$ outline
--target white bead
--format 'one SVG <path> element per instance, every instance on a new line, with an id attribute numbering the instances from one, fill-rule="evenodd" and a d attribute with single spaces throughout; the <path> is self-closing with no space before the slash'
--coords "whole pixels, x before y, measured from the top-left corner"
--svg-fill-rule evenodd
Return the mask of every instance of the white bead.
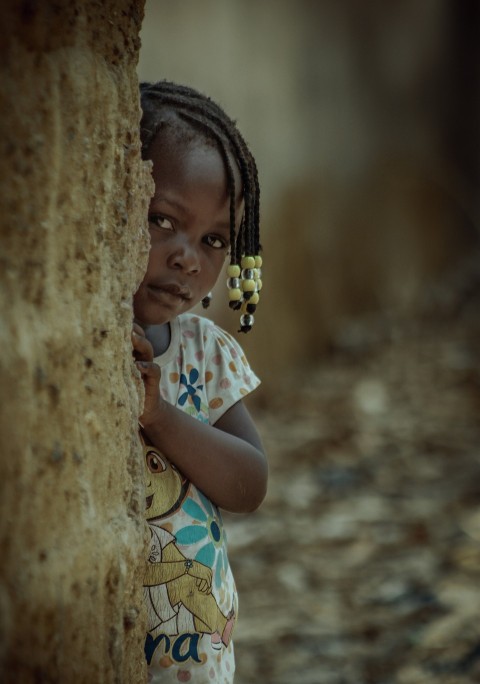
<path id="1" fill-rule="evenodd" d="M 240 322 L 241 326 L 246 326 L 250 327 L 253 325 L 254 321 L 254 316 L 250 314 L 243 314 L 240 318 Z"/>

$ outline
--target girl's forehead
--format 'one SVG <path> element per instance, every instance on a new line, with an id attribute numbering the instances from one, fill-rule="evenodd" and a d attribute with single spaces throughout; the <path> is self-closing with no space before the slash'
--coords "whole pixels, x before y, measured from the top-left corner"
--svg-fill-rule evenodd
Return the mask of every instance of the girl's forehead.
<path id="1" fill-rule="evenodd" d="M 151 148 L 155 143 L 163 141 L 183 147 L 190 145 L 197 145 L 215 149 L 223 158 L 222 148 L 227 152 L 229 159 L 231 165 L 239 168 L 229 140 L 219 133 L 216 134 L 205 125 L 198 122 L 187 120 L 181 117 L 175 110 L 168 109 L 163 112 L 157 126 L 157 131 L 152 143 Z"/>
<path id="2" fill-rule="evenodd" d="M 175 110 L 165 110 L 162 115 L 157 124 L 157 131 L 153 141 L 152 145 L 159 139 L 182 145 L 197 143 L 209 147 L 219 149 L 220 144 L 216 139 L 214 134 L 206 127 L 192 121 L 188 121 L 180 116 Z M 230 143 L 222 138 L 223 144 L 228 148 Z"/>
<path id="3" fill-rule="evenodd" d="M 181 127 L 177 126 L 179 120 L 168 121 L 167 125 L 160 127 L 150 147 L 148 157 L 154 162 L 154 177 L 155 175 L 155 167 L 160 164 L 163 168 L 164 163 L 191 162 L 192 159 L 217 157 L 224 172 L 224 176 L 227 186 L 229 178 L 225 156 L 217 142 L 200 131 L 194 129 L 185 122 L 181 122 Z M 236 159 L 230 150 L 226 147 L 226 152 L 235 185 L 235 193 L 237 203 L 241 201 L 243 196 L 242 177 Z"/>

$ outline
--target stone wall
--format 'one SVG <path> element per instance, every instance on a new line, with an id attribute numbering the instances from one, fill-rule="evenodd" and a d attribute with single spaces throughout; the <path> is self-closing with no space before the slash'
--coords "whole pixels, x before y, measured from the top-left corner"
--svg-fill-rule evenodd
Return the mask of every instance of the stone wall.
<path id="1" fill-rule="evenodd" d="M 0 489 L 0 681 L 7 683 L 53 682 L 70 683 L 144 682 L 141 579 L 144 529 L 141 460 L 136 435 L 139 385 L 131 361 L 132 296 L 146 263 L 147 236 L 144 218 L 151 188 L 148 171 L 139 156 L 136 66 L 144 0 L 75 0 L 51 2 L 7 0 L 0 9 L 1 97 L 0 295 L 1 309 L 0 430 L 1 466 Z"/>

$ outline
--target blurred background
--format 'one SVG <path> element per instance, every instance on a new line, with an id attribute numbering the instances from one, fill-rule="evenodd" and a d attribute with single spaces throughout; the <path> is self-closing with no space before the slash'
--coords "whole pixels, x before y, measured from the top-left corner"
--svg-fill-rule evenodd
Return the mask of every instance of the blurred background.
<path id="1" fill-rule="evenodd" d="M 270 491 L 262 508 L 253 517 L 228 517 L 232 561 L 240 591 L 241 615 L 236 634 L 237 683 L 376 684 L 480 681 L 479 582 L 480 576 L 480 426 L 480 198 L 480 3 L 476 0 L 254 0 L 147 0 L 138 73 L 141 80 L 169 79 L 190 85 L 212 96 L 235 119 L 256 157 L 262 191 L 263 291 L 253 331 L 240 340 L 263 383 L 250 402 L 269 452 L 271 471 Z M 210 315 L 236 335 L 237 315 L 227 309 L 224 282 L 216 290 Z"/>

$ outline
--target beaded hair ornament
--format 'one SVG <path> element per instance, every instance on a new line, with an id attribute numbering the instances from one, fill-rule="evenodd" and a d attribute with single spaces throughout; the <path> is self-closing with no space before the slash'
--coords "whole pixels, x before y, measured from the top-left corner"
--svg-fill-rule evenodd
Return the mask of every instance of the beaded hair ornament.
<path id="1" fill-rule="evenodd" d="M 255 160 L 234 121 L 227 116 L 223 109 L 208 97 L 191 88 L 166 81 L 155 83 L 140 83 L 142 114 L 140 130 L 142 146 L 142 158 L 148 159 L 149 149 L 159 130 L 166 123 L 168 114 L 174 113 L 178 118 L 178 135 L 180 140 L 186 123 L 191 134 L 192 130 L 215 144 L 225 162 L 230 203 L 230 262 L 227 268 L 227 281 L 229 304 L 231 308 L 240 312 L 240 331 L 245 333 L 251 330 L 262 284 L 261 275 L 262 258 L 259 254 L 260 250 L 259 235 L 259 205 L 260 191 Z M 235 179 L 231 163 L 232 156 L 240 172 L 244 203 L 244 213 L 238 234 L 235 229 Z"/>

